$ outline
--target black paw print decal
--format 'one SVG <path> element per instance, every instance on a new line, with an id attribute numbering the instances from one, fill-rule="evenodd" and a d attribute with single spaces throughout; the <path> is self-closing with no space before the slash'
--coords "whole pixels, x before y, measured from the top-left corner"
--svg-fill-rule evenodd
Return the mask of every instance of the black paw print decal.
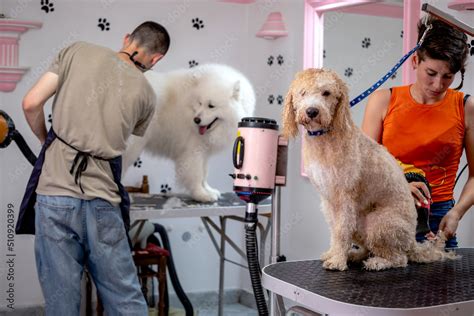
<path id="1" fill-rule="evenodd" d="M 278 55 L 277 57 L 277 61 L 279 65 L 282 65 L 284 63 L 284 59 L 282 55 Z"/>
<path id="2" fill-rule="evenodd" d="M 397 72 L 396 72 L 392 74 L 391 79 L 393 79 L 391 80 L 396 79 L 397 75 Z"/>
<path id="3" fill-rule="evenodd" d="M 269 104 L 273 104 L 273 103 L 275 99 L 274 95 L 272 94 L 270 95 L 269 95 L 267 99 L 269 103 Z"/>
<path id="4" fill-rule="evenodd" d="M 110 29 L 110 24 L 107 20 L 106 18 L 99 18 L 98 22 L 98 26 L 101 30 L 102 31 L 109 31 Z"/>
<path id="5" fill-rule="evenodd" d="M 141 168 L 142 162 L 142 161 L 139 156 L 135 162 L 134 162 L 133 166 L 137 168 Z"/>
<path id="6" fill-rule="evenodd" d="M 48 121 L 51 125 L 52 123 L 52 114 L 49 114 L 48 117 Z"/>
<path id="7" fill-rule="evenodd" d="M 470 56 L 473 56 L 474 54 L 474 40 L 471 40 L 470 44 L 468 44 L 468 45 L 470 49 Z"/>
<path id="8" fill-rule="evenodd" d="M 204 28 L 204 24 L 203 21 L 198 18 L 194 18 L 193 20 L 192 18 L 192 26 L 198 30 Z"/>
<path id="9" fill-rule="evenodd" d="M 402 39 L 404 35 L 404 31 L 402 30 L 401 30 L 400 36 Z"/>
<path id="10" fill-rule="evenodd" d="M 45 13 L 53 12 L 54 10 L 54 4 L 49 2 L 49 0 L 41 0 L 41 10 L 45 11 Z"/>
<path id="11" fill-rule="evenodd" d="M 274 56 L 269 56 L 267 60 L 267 64 L 270 66 L 273 64 L 274 60 Z"/>
<path id="12" fill-rule="evenodd" d="M 348 77 L 350 77 L 353 73 L 353 68 L 349 68 L 351 67 L 347 68 L 346 67 L 344 75 Z"/>
<path id="13" fill-rule="evenodd" d="M 371 45 L 371 41 L 369 37 L 368 39 L 366 36 L 362 42 L 362 46 L 363 48 L 367 48 Z"/>
<path id="14" fill-rule="evenodd" d="M 166 194 L 170 192 L 172 190 L 171 187 L 170 188 L 168 184 L 162 184 L 161 187 L 160 191 L 162 194 Z"/>
<path id="15" fill-rule="evenodd" d="M 277 103 L 280 105 L 282 105 L 282 104 L 284 100 L 282 95 L 278 95 L 277 99 Z"/>
<path id="16" fill-rule="evenodd" d="M 200 64 L 194 60 L 192 60 L 187 63 L 189 63 L 189 67 L 191 68 L 196 66 Z"/>

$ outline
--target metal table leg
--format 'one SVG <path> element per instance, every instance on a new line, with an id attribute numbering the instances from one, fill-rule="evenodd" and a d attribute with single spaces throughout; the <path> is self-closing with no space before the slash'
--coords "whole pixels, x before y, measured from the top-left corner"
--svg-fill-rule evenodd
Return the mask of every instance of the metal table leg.
<path id="1" fill-rule="evenodd" d="M 202 222 L 219 256 L 220 268 L 219 273 L 218 316 L 223 316 L 224 295 L 225 263 L 227 261 L 246 269 L 249 268 L 237 262 L 230 260 L 225 257 L 225 249 L 226 241 L 242 258 L 247 259 L 246 253 L 241 249 L 237 245 L 226 233 L 226 224 L 227 218 L 241 222 L 245 222 L 244 218 L 236 216 L 219 216 L 220 226 L 208 217 L 201 217 Z M 260 231 L 261 239 L 261 243 L 260 247 L 263 252 L 266 238 L 270 230 L 271 222 L 269 219 L 266 226 L 265 226 L 258 222 L 258 227 Z M 219 235 L 220 239 L 220 243 L 219 245 L 211 230 L 212 227 Z M 264 255 L 260 257 L 260 261 L 264 263 Z"/>
<path id="2" fill-rule="evenodd" d="M 278 261 L 280 254 L 280 235 L 281 213 L 281 207 L 280 209 L 281 201 L 281 187 L 276 187 L 273 193 L 272 205 L 271 232 L 272 230 L 271 241 L 271 263 L 275 263 Z M 274 293 L 271 293 L 270 298 L 270 316 L 280 316 L 286 314 L 284 303 L 282 297 Z"/>
<path id="3" fill-rule="evenodd" d="M 218 311 L 218 316 L 223 316 L 224 294 L 224 279 L 225 257 L 225 248 L 226 218 L 224 217 L 220 217 L 220 221 L 221 225 L 222 233 L 220 236 L 220 252 L 222 255 L 220 258 L 219 281 L 219 299 L 218 304 L 219 302 Z"/>

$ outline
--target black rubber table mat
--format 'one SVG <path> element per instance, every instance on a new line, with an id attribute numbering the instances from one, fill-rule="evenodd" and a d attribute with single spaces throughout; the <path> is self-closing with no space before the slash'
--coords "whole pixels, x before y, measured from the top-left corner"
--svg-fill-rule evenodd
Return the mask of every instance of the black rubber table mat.
<path id="1" fill-rule="evenodd" d="M 426 264 L 409 263 L 408 267 L 378 271 L 364 271 L 361 265 L 351 265 L 347 271 L 330 271 L 323 268 L 321 260 L 284 262 L 268 266 L 264 268 L 266 274 L 308 291 L 330 299 L 351 304 L 376 307 L 393 308 L 411 308 L 435 306 L 474 300 L 474 248 L 460 248 L 455 250 L 462 258 Z"/>

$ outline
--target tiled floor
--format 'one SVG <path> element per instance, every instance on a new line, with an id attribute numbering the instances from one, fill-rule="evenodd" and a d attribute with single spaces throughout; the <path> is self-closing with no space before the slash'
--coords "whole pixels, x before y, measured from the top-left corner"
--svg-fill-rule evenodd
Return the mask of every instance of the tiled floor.
<path id="1" fill-rule="evenodd" d="M 258 315 L 257 310 L 252 309 L 246 306 L 239 304 L 227 304 L 225 305 L 224 306 L 224 316 L 254 316 Z M 218 313 L 218 308 L 216 307 L 214 308 L 197 308 L 197 316 L 216 316 Z"/>
<path id="2" fill-rule="evenodd" d="M 241 290 L 237 290 L 226 290 L 224 296 L 224 309 L 223 316 L 257 316 L 258 314 L 257 309 L 248 306 L 255 306 L 253 294 Z M 216 292 L 206 292 L 204 293 L 188 293 L 188 297 L 192 304 L 196 316 L 218 316 L 218 301 Z M 175 295 L 170 295 L 170 305 L 178 307 L 170 309 L 170 316 L 185 316 L 181 303 L 177 299 Z"/>
<path id="3" fill-rule="evenodd" d="M 225 297 L 224 311 L 223 316 L 257 316 L 258 314 L 257 310 L 249 307 L 253 301 L 253 297 L 251 293 L 247 293 L 240 290 L 226 290 Z M 189 297 L 192 302 L 195 316 L 217 316 L 218 312 L 217 293 L 213 292 L 207 292 L 209 293 L 190 294 Z M 6 312 L 0 309 L 0 316 L 44 316 L 43 306 L 36 306 L 38 307 L 24 308 L 18 308 L 13 312 L 6 313 Z M 172 297 L 170 304 L 173 306 L 180 306 L 176 308 L 170 308 L 169 312 L 169 316 L 185 316 L 184 310 L 175 297 Z M 156 311 L 150 311 L 150 315 L 157 315 Z M 247 302 L 248 306 L 238 303 L 240 302 Z"/>
<path id="4" fill-rule="evenodd" d="M 224 316 L 258 316 L 257 310 L 249 308 L 243 305 L 239 304 L 225 304 L 224 307 Z M 195 316 L 218 316 L 218 309 L 216 306 L 215 308 L 211 307 L 204 308 L 195 308 Z M 169 316 L 185 316 L 184 310 L 180 309 L 170 309 Z M 156 315 L 156 313 L 150 313 L 150 315 Z"/>
<path id="5" fill-rule="evenodd" d="M 233 304 L 228 304 L 224 305 L 224 316 L 257 316 L 258 314 L 256 310 L 245 306 L 240 304 L 235 303 Z M 40 306 L 39 308 L 19 309 L 13 312 L 8 312 L 0 310 L 0 316 L 44 316 L 44 312 Z M 208 306 L 200 308 L 195 306 L 195 316 L 218 316 L 218 310 L 217 306 L 213 307 Z M 184 310 L 176 308 L 171 308 L 169 312 L 169 316 L 185 316 Z M 151 310 L 149 315 L 156 315 L 156 311 Z"/>

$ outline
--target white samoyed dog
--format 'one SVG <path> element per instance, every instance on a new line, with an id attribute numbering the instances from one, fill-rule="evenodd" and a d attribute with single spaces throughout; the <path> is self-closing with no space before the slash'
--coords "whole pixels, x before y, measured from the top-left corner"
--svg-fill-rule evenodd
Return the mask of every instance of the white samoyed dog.
<path id="1" fill-rule="evenodd" d="M 144 137 L 132 137 L 124 156 L 124 171 L 138 158 L 142 151 L 169 158 L 174 161 L 177 181 L 181 184 L 195 200 L 205 202 L 217 200 L 220 195 L 219 191 L 209 186 L 207 182 L 208 159 L 212 155 L 231 145 L 236 137 L 238 123 L 243 117 L 252 116 L 255 108 L 255 94 L 252 86 L 244 75 L 229 66 L 218 64 L 204 64 L 193 68 L 173 71 L 167 73 L 147 72 L 146 76 L 157 95 L 157 109 Z"/>

